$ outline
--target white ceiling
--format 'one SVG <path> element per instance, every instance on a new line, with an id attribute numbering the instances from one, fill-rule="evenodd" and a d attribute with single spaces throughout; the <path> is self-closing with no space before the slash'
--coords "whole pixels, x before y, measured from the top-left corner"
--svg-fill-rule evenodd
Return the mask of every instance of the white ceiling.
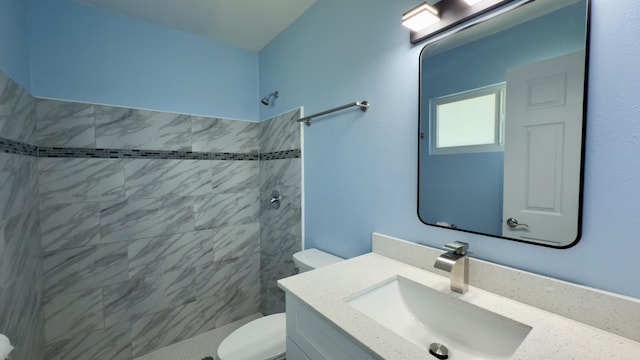
<path id="1" fill-rule="evenodd" d="M 132 0 L 76 0 L 76 1 L 130 16 L 146 20 L 173 28 L 208 37 L 244 48 L 259 51 L 310 7 L 317 0 Z"/>

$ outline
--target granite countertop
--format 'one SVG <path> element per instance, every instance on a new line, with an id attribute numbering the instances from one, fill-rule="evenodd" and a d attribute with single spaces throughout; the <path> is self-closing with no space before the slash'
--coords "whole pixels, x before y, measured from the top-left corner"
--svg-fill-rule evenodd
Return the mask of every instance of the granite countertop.
<path id="1" fill-rule="evenodd" d="M 458 294 L 449 290 L 449 279 L 441 276 L 374 253 L 370 253 L 329 266 L 280 280 L 278 284 L 285 291 L 301 300 L 359 343 L 373 355 L 388 360 L 399 360 L 429 358 L 427 350 L 406 340 L 347 304 L 345 299 L 374 287 L 387 280 L 400 276 L 415 282 L 527 325 L 533 328 L 511 359 L 535 360 L 550 359 L 623 359 L 640 360 L 640 343 L 511 299 L 471 286 L 466 294 Z"/>

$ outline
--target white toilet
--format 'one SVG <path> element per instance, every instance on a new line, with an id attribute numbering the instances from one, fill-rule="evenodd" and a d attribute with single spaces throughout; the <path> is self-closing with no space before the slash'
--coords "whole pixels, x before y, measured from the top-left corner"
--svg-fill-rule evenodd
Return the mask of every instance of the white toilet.
<path id="1" fill-rule="evenodd" d="M 225 338 L 217 349 L 217 360 L 276 360 L 285 359 L 286 327 L 286 320 L 285 313 L 279 313 L 257 319 L 244 325 Z M 335 263 L 343 259 L 316 249 L 307 249 L 293 254 L 293 260 L 301 273 Z"/>

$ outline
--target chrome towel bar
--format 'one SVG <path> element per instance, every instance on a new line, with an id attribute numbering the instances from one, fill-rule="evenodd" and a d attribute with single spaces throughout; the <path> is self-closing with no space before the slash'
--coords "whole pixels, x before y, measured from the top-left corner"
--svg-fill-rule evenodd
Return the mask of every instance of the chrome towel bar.
<path id="1" fill-rule="evenodd" d="M 312 122 L 312 119 L 321 116 L 338 111 L 352 107 L 356 106 L 360 108 L 361 111 L 366 112 L 370 105 L 368 101 L 357 101 L 341 106 L 321 112 L 308 116 L 302 118 L 297 120 L 297 122 L 304 122 L 308 126 L 310 126 Z"/>

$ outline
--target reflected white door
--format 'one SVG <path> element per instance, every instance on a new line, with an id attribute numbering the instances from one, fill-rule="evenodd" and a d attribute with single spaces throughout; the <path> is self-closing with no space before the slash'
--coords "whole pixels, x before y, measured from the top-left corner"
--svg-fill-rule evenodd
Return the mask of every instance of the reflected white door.
<path id="1" fill-rule="evenodd" d="M 584 52 L 579 52 L 509 69 L 507 73 L 506 94 L 503 223 L 503 236 L 559 246 L 571 244 L 578 236 L 578 225 L 583 112 Z M 510 227 L 507 223 L 509 218 L 515 219 L 520 225 Z"/>

